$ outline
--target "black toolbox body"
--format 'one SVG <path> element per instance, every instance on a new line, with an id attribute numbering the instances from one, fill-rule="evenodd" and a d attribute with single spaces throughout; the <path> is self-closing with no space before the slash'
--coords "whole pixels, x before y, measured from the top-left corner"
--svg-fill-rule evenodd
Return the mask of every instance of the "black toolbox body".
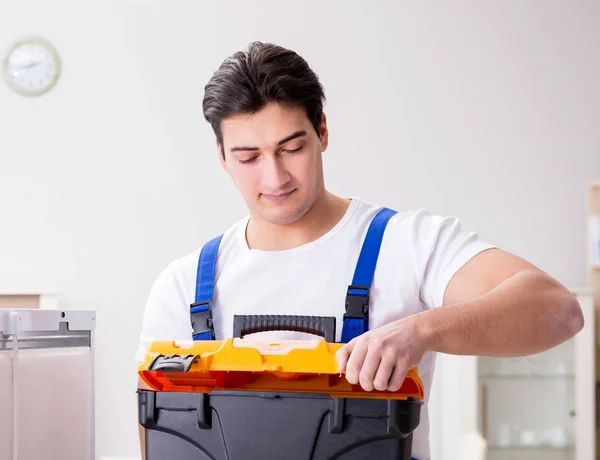
<path id="1" fill-rule="evenodd" d="M 138 390 L 140 424 L 145 427 L 146 460 L 252 460 L 256 459 L 323 460 L 341 459 L 346 460 L 372 459 L 377 460 L 411 460 L 412 433 L 419 423 L 422 402 L 415 399 L 399 400 L 349 398 L 334 398 L 319 394 L 267 393 L 216 391 L 209 394 L 199 393 L 158 392 L 147 390 Z"/>

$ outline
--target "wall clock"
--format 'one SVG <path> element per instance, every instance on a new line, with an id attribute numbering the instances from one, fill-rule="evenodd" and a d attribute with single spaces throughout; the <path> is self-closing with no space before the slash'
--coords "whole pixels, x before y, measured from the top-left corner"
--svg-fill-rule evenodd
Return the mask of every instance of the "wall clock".
<path id="1" fill-rule="evenodd" d="M 55 86 L 60 76 L 61 64 L 58 54 L 51 44 L 40 38 L 27 38 L 18 41 L 11 46 L 3 62 L 2 71 L 5 81 L 10 88 L 20 94 L 27 96 L 38 96 L 46 93 Z"/>

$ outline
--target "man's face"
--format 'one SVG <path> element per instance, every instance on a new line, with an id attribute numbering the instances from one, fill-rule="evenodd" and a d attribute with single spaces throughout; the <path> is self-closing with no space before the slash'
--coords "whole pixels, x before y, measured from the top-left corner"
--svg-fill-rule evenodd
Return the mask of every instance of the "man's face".
<path id="1" fill-rule="evenodd" d="M 292 223 L 304 215 L 312 206 L 324 189 L 322 165 L 322 153 L 327 147 L 327 132 L 325 115 L 320 128 L 320 139 L 302 108 L 271 104 L 256 113 L 236 115 L 222 121 L 223 146 L 220 146 L 225 156 L 225 161 L 221 156 L 222 165 L 231 177 L 246 203 L 252 216 L 270 223 L 282 225 Z"/>

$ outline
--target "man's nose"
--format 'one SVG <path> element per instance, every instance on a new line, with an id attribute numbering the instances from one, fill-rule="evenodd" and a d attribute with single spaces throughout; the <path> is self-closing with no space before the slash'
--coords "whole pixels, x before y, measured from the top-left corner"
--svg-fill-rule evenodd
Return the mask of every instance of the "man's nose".
<path id="1" fill-rule="evenodd" d="M 284 187 L 289 181 L 291 177 L 284 166 L 283 162 L 278 158 L 279 157 L 268 155 L 263 163 L 264 170 L 263 171 L 263 184 L 268 191 L 275 192 L 284 188 Z"/>

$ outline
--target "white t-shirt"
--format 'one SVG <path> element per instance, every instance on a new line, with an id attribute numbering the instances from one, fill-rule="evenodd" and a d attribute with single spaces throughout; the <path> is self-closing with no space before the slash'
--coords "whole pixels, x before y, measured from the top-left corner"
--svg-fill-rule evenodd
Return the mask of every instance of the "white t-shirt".
<path id="1" fill-rule="evenodd" d="M 218 255 L 212 308 L 216 340 L 232 337 L 234 314 L 274 314 L 336 316 L 337 332 L 336 341 L 340 341 L 347 288 L 351 284 L 356 264 L 365 235 L 372 220 L 381 208 L 354 197 L 342 219 L 327 233 L 315 241 L 290 250 L 268 251 L 249 249 L 245 237 L 248 216 L 224 232 Z M 424 210 L 399 213 L 390 219 L 383 238 L 370 294 L 369 327 L 373 329 L 411 314 L 441 306 L 447 283 L 459 268 L 477 253 L 492 246 L 479 240 L 476 233 L 463 231 L 457 218 L 438 216 Z M 191 340 L 190 304 L 194 302 L 199 249 L 172 262 L 158 277 L 150 293 L 144 312 L 140 344 L 135 359 L 143 360 L 147 345 L 154 340 Z M 425 403 L 422 409 L 421 420 L 413 436 L 413 457 L 424 460 L 430 457 L 428 402 L 435 361 L 435 353 L 426 353 L 418 368 L 425 390 Z M 298 332 L 269 332 L 246 336 L 278 340 L 316 337 Z"/>

